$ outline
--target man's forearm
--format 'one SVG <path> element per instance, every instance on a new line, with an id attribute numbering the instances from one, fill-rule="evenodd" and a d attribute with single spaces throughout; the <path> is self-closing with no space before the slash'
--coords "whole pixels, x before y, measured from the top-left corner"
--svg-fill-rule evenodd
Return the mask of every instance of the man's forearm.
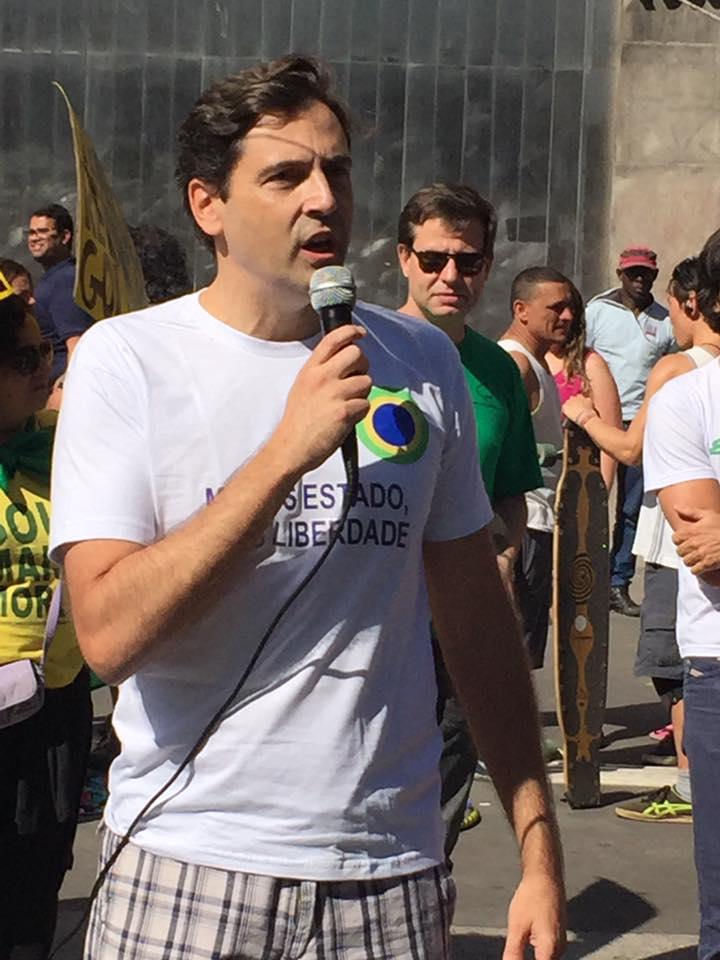
<path id="1" fill-rule="evenodd" d="M 629 428 L 625 430 L 604 422 L 598 415 L 594 413 L 591 417 L 577 419 L 578 425 L 582 427 L 601 450 L 618 461 L 628 466 L 639 465 L 642 461 L 642 430 Z"/>
<path id="2" fill-rule="evenodd" d="M 557 829 L 540 746 L 540 731 L 534 693 L 523 649 L 516 654 L 512 648 L 520 645 L 515 618 L 509 619 L 504 611 L 499 621 L 494 610 L 492 620 L 485 621 L 504 634 L 507 655 L 484 658 L 482 664 L 478 664 L 483 680 L 483 694 L 479 696 L 470 689 L 462 691 L 463 682 L 456 678 L 457 690 L 480 753 L 496 788 L 498 795 L 516 835 L 524 869 L 532 872 L 539 871 L 557 874 L 561 869 Z"/>
<path id="3" fill-rule="evenodd" d="M 501 582 L 487 532 L 448 544 L 426 544 L 425 561 L 434 625 L 440 641 L 443 657 L 476 743 L 518 839 L 524 869 L 530 872 L 545 872 L 559 877 L 562 871 L 558 835 L 541 752 L 538 718 L 531 678 L 515 617 Z"/>
<path id="4" fill-rule="evenodd" d="M 497 516 L 504 522 L 506 543 L 496 542 L 497 554 L 504 553 L 514 562 L 520 550 L 527 523 L 527 508 L 524 494 L 496 499 L 493 503 L 493 507 Z"/>
<path id="5" fill-rule="evenodd" d="M 286 472 L 282 452 L 269 444 L 232 477 L 215 499 L 181 527 L 154 544 L 132 550 L 93 577 L 92 583 L 83 579 L 83 551 L 94 548 L 92 541 L 71 546 L 64 559 L 78 639 L 86 659 L 103 678 L 116 684 L 131 675 L 165 637 L 171 636 L 174 628 L 195 622 L 227 589 L 246 553 L 258 544 L 298 477 Z"/>

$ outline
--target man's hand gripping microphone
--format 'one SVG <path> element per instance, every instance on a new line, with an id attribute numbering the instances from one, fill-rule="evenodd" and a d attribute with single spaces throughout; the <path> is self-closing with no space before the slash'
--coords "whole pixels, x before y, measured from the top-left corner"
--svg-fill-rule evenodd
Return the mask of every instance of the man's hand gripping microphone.
<path id="1" fill-rule="evenodd" d="M 352 323 L 352 309 L 355 303 L 356 291 L 354 280 L 351 271 L 343 266 L 330 266 L 314 271 L 309 287 L 311 305 L 318 314 L 322 331 L 325 335 L 340 326 Z M 354 427 L 342 443 L 341 450 L 349 488 L 354 491 L 358 478 L 358 452 L 356 435 Z"/>

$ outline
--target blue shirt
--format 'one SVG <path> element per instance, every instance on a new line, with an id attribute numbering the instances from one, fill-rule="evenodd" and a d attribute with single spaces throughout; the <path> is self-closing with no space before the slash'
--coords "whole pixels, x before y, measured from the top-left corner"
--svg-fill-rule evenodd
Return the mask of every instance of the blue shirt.
<path id="1" fill-rule="evenodd" d="M 650 305 L 636 316 L 633 311 L 622 304 L 619 299 L 619 290 L 611 290 L 597 296 L 588 303 L 586 310 L 586 343 L 605 359 L 616 382 L 620 396 L 623 421 L 630 421 L 637 415 L 644 398 L 646 383 L 652 368 L 660 357 L 677 349 L 667 309 L 653 300 Z"/>
<path id="2" fill-rule="evenodd" d="M 36 303 L 35 312 L 43 336 L 53 343 L 54 353 L 51 380 L 55 381 L 66 369 L 68 357 L 66 341 L 85 332 L 93 324 L 93 318 L 75 304 L 73 297 L 73 290 L 75 281 L 76 263 L 74 258 L 68 258 L 49 268 L 37 283 L 35 290 Z"/>

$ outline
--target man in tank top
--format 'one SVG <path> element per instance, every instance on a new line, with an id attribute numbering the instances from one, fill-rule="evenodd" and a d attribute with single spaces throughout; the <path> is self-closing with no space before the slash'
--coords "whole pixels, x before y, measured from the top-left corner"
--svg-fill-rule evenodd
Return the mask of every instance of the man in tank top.
<path id="1" fill-rule="evenodd" d="M 536 443 L 560 450 L 562 445 L 561 406 L 556 384 L 546 364 L 545 355 L 552 346 L 564 341 L 572 318 L 570 285 L 566 277 L 555 269 L 547 267 L 533 267 L 523 271 L 514 279 L 511 290 L 512 323 L 499 342 L 515 361 L 522 377 L 533 421 Z M 552 588 L 552 549 L 555 493 L 561 467 L 560 458 L 542 468 L 543 486 L 526 494 L 528 515 L 527 530 L 515 572 L 516 593 L 522 619 L 525 642 L 533 669 L 542 668 L 547 638 L 548 618 Z"/>

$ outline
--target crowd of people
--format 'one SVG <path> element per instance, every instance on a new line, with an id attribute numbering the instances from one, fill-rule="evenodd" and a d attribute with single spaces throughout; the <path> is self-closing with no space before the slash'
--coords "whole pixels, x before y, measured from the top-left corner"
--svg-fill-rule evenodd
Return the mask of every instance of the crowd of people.
<path id="1" fill-rule="evenodd" d="M 565 945 L 562 859 L 531 679 L 545 661 L 552 587 L 554 512 L 565 417 L 580 425 L 601 449 L 604 484 L 618 491 L 609 604 L 618 614 L 641 618 L 636 672 L 650 677 L 668 710 L 666 737 L 677 748 L 678 782 L 617 807 L 621 817 L 656 822 L 693 821 L 702 915 L 700 960 L 720 956 L 720 848 L 714 831 L 717 773 L 720 591 L 720 421 L 715 411 L 720 375 L 720 232 L 672 272 L 665 309 L 652 296 L 658 257 L 647 247 L 629 246 L 619 255 L 616 286 L 588 302 L 570 279 L 548 264 L 522 270 L 511 285 L 507 328 L 497 343 L 482 334 L 482 311 L 473 314 L 492 270 L 498 219 L 491 204 L 469 185 L 432 183 L 412 195 L 398 216 L 397 256 L 408 294 L 396 310 L 358 302 L 348 323 L 322 336 L 307 291 L 315 270 L 345 260 L 352 218 L 350 120 L 321 63 L 293 55 L 216 83 L 204 93 L 180 129 L 177 177 L 186 209 L 218 265 L 211 285 L 192 293 L 181 248 L 156 226 L 132 229 L 153 307 L 96 324 L 74 302 L 73 222 L 57 203 L 37 209 L 29 220 L 28 252 L 44 272 L 35 285 L 25 265 L 0 260 L 0 858 L 0 960 L 41 960 L 52 950 L 59 887 L 70 864 L 90 749 L 92 682 L 119 689 L 112 722 L 118 743 L 102 825 L 101 884 L 91 910 L 87 958 L 257 957 L 447 958 L 455 894 L 451 858 L 460 833 L 481 819 L 468 800 L 478 764 L 490 774 L 517 838 L 522 871 L 508 916 L 508 960 L 532 943 L 538 960 L 556 960 Z M 628 593 L 637 554 L 646 562 L 643 607 Z M 360 472 L 346 474 L 340 447 L 354 431 Z"/>

